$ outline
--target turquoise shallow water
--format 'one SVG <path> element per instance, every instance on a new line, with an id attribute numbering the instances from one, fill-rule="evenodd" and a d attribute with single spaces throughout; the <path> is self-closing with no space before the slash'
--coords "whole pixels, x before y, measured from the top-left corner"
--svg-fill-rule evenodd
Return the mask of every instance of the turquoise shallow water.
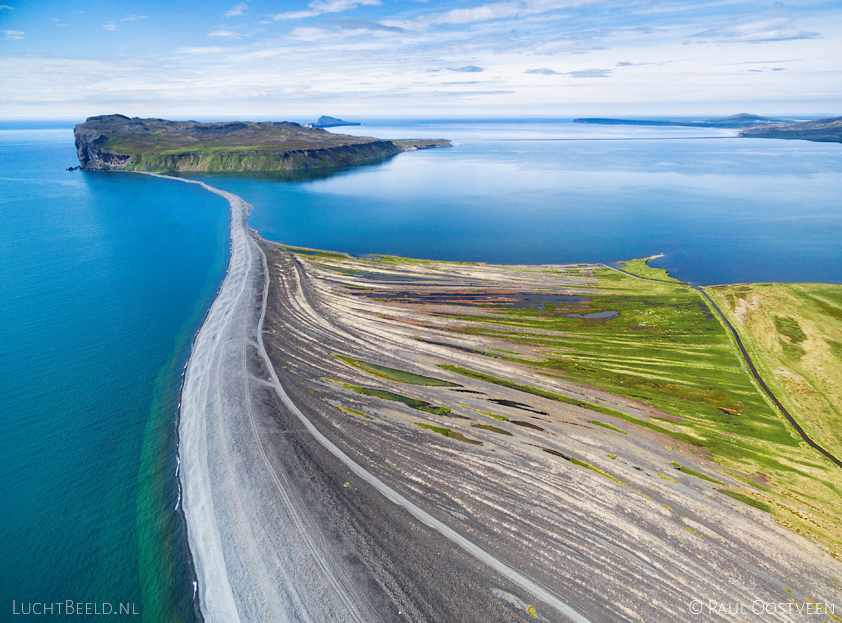
<path id="1" fill-rule="evenodd" d="M 842 144 L 733 138 L 733 131 L 669 128 L 593 126 L 566 121 L 400 122 L 392 121 L 334 130 L 377 137 L 443 137 L 453 140 L 456 147 L 407 153 L 380 164 L 325 176 L 320 172 L 293 182 L 214 176 L 215 184 L 241 195 L 254 206 L 250 223 L 265 236 L 289 244 L 345 251 L 358 255 L 384 253 L 426 258 L 512 263 L 608 262 L 663 253 L 668 256 L 655 262 L 683 280 L 704 284 L 750 281 L 842 281 Z"/>
<path id="2" fill-rule="evenodd" d="M 180 376 L 193 338 L 224 274 L 228 250 L 228 207 L 225 201 L 194 186 L 128 174 L 101 174 L 64 171 L 76 161 L 71 130 L 0 131 L 0 349 L 0 394 L 4 399 L 0 424 L 0 538 L 1 620 L 12 614 L 12 602 L 66 602 L 132 603 L 141 616 L 131 620 L 193 620 L 192 585 L 176 503 L 174 431 Z"/>

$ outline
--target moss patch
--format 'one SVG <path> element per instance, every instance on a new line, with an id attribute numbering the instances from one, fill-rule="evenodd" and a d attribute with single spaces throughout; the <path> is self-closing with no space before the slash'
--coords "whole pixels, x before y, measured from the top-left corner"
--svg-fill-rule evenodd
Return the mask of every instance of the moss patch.
<path id="1" fill-rule="evenodd" d="M 501 415 L 490 412 L 480 410 L 476 410 L 476 412 L 489 417 L 496 420 L 501 421 L 509 421 L 509 418 Z"/>
<path id="2" fill-rule="evenodd" d="M 767 504 L 743 493 L 727 489 L 718 489 L 719 493 L 746 504 L 764 512 L 771 513 L 771 507 Z"/>
<path id="3" fill-rule="evenodd" d="M 484 430 L 498 434 L 509 436 L 514 436 L 511 432 L 493 425 L 487 424 L 473 424 L 472 427 Z"/>
<path id="4" fill-rule="evenodd" d="M 715 484 L 721 485 L 725 486 L 725 483 L 716 479 L 705 474 L 681 465 L 674 461 L 671 464 L 683 473 L 696 477 Z"/>
<path id="5" fill-rule="evenodd" d="M 528 385 L 523 385 L 519 384 L 487 374 L 454 365 L 445 364 L 440 366 L 443 369 L 472 378 L 505 387 L 551 400 L 585 408 L 600 413 L 608 415 L 627 415 L 614 409 L 613 409 L 585 401 L 569 397 L 565 395 L 538 388 Z"/>
<path id="6" fill-rule="evenodd" d="M 482 442 L 472 439 L 466 437 L 460 433 L 444 427 L 435 426 L 429 424 L 416 422 L 416 425 L 419 427 L 459 441 L 475 445 L 482 445 Z"/>
<path id="7" fill-rule="evenodd" d="M 394 401 L 402 403 L 412 408 L 422 411 L 438 415 L 448 415 L 452 409 L 445 407 L 436 407 L 422 400 L 407 397 L 392 392 L 359 386 L 352 385 L 347 383 L 325 379 L 334 382 L 338 383 L 345 389 L 353 391 L 362 394 L 380 398 L 386 400 Z"/>
<path id="8" fill-rule="evenodd" d="M 622 434 L 626 435 L 628 433 L 622 430 L 607 423 L 596 420 L 590 420 L 589 422 L 594 425 Z"/>
<path id="9" fill-rule="evenodd" d="M 461 387 L 460 385 L 450 382 L 404 371 L 345 356 L 334 354 L 333 357 L 353 367 L 375 376 L 400 383 L 427 386 L 456 387 Z"/>
<path id="10" fill-rule="evenodd" d="M 336 408 L 341 411 L 350 414 L 360 417 L 365 418 L 371 418 L 371 416 L 357 410 L 341 406 L 337 406 Z"/>

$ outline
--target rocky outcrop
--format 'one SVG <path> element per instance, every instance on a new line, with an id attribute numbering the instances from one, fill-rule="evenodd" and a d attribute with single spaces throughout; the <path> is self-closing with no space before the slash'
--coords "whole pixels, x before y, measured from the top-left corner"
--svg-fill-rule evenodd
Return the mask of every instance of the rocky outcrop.
<path id="1" fill-rule="evenodd" d="M 78 125 L 75 134 L 75 143 L 82 170 L 107 170 L 124 168 L 130 158 L 129 154 L 114 153 L 105 146 L 109 138 L 102 133 L 78 131 Z"/>
<path id="2" fill-rule="evenodd" d="M 128 170 L 155 172 L 250 172 L 339 167 L 381 160 L 409 150 L 450 145 L 446 140 L 392 141 L 330 133 L 320 129 L 308 128 L 290 122 L 239 122 L 201 123 L 193 121 L 177 122 L 167 120 L 130 118 L 122 115 L 105 115 L 91 118 L 74 129 L 76 146 L 81 168 L 91 171 Z"/>

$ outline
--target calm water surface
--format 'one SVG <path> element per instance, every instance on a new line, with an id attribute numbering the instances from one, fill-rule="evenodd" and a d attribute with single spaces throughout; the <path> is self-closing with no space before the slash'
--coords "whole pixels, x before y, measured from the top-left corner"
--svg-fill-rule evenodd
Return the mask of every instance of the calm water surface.
<path id="1" fill-rule="evenodd" d="M 459 122 L 370 124 L 334 130 L 381 137 L 443 137 L 453 140 L 456 147 L 407 153 L 377 165 L 290 181 L 214 176 L 215 184 L 237 193 L 255 206 L 250 223 L 266 237 L 290 244 L 345 251 L 358 255 L 382 253 L 424 258 L 514 263 L 608 262 L 663 253 L 668 257 L 654 262 L 681 279 L 704 284 L 750 281 L 842 281 L 842 144 L 733 138 L 733 131 L 680 128 L 610 127 L 560 122 Z"/>

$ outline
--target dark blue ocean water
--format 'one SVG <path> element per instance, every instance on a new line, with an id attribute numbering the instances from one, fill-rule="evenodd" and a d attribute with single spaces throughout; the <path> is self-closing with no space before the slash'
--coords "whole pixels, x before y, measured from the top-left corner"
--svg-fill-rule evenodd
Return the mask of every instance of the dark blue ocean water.
<path id="1" fill-rule="evenodd" d="M 382 253 L 424 258 L 514 263 L 609 262 L 664 253 L 666 257 L 655 262 L 680 279 L 703 284 L 751 281 L 842 282 L 842 144 L 734 138 L 732 131 L 679 128 L 616 127 L 575 124 L 565 121 L 500 121 L 460 122 L 375 122 L 334 131 L 387 138 L 438 137 L 453 139 L 456 147 L 406 153 L 380 164 L 328 174 L 315 172 L 296 181 L 214 176 L 214 183 L 239 194 L 255 206 L 250 223 L 265 236 L 288 244 L 344 251 L 358 255 Z"/>
<path id="2" fill-rule="evenodd" d="M 171 621 L 192 619 L 192 587 L 176 505 L 174 430 L 180 377 L 192 340 L 224 274 L 228 252 L 228 207 L 225 201 L 192 185 L 129 174 L 70 173 L 63 169 L 77 163 L 71 130 L 0 131 L 0 334 L 0 579 L 0 620 L 12 620 L 12 602 L 87 602 L 128 603 L 144 616 L 123 617 L 135 621 Z"/>

